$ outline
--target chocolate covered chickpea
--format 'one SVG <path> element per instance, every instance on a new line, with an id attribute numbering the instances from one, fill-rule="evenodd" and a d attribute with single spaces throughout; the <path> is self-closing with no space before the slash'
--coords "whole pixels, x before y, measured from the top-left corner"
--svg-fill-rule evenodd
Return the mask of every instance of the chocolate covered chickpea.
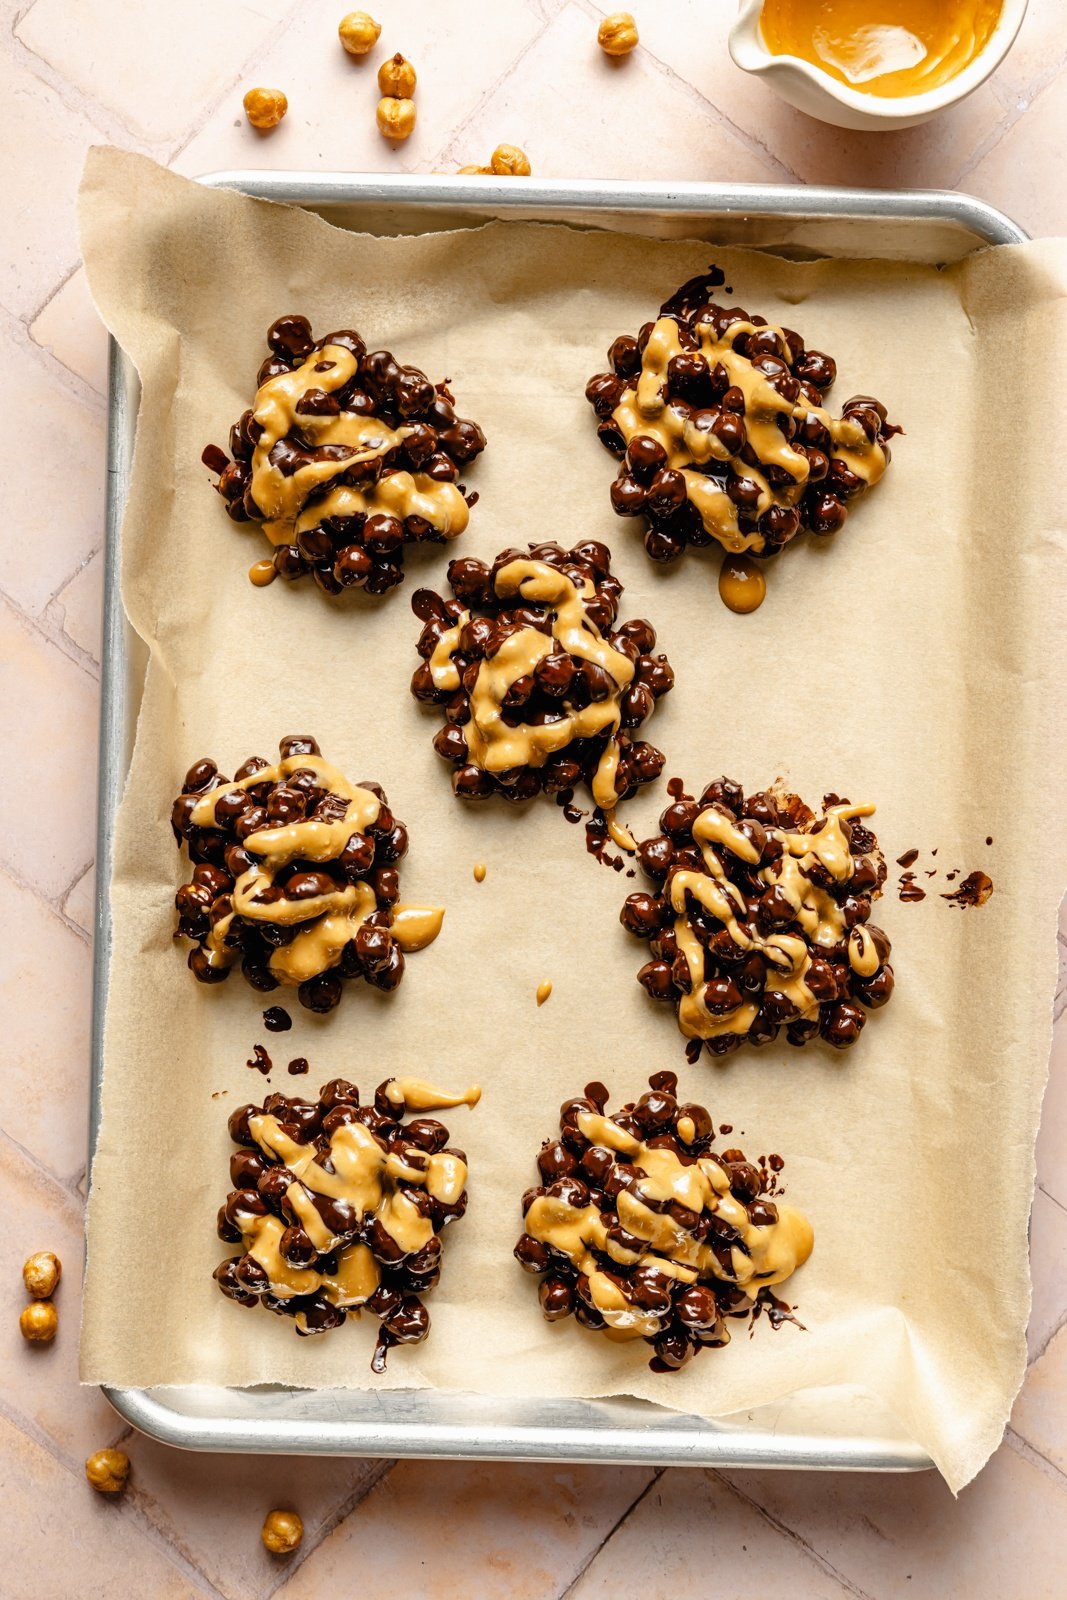
<path id="1" fill-rule="evenodd" d="M 837 418 L 826 408 L 825 397 L 837 374 L 831 357 L 806 347 L 800 335 L 735 307 L 725 309 L 712 298 L 723 274 L 714 269 L 683 284 L 636 336 L 620 335 L 607 351 L 612 370 L 591 377 L 585 392 L 597 418 L 600 441 L 621 463 L 610 493 L 615 513 L 642 521 L 646 553 L 657 563 L 673 563 L 688 549 L 718 545 L 724 553 L 720 595 L 738 613 L 754 610 L 764 595 L 764 578 L 756 563 L 781 551 L 803 530 L 823 539 L 841 530 L 854 502 L 879 482 L 890 461 L 889 440 L 902 429 L 887 421 L 886 406 L 866 395 L 852 397 Z"/>
<path id="2" fill-rule="evenodd" d="M 428 1112 L 477 1103 L 481 1092 L 475 1085 L 454 1095 L 416 1078 L 399 1077 L 381 1082 L 370 1104 L 362 1104 L 357 1086 L 340 1078 L 325 1084 L 316 1102 L 272 1093 L 262 1104 L 240 1107 L 230 1115 L 229 1130 L 237 1149 L 229 1162 L 232 1189 L 218 1214 L 217 1233 L 224 1242 L 242 1247 L 213 1273 L 223 1294 L 245 1307 L 260 1305 L 291 1320 L 299 1336 L 321 1335 L 341 1326 L 350 1312 L 370 1311 L 381 1322 L 371 1368 L 383 1372 L 391 1347 L 422 1342 L 431 1324 L 422 1298 L 440 1279 L 443 1229 L 465 1213 L 467 1169 L 465 1152 L 450 1145 L 448 1129 Z"/>
<path id="3" fill-rule="evenodd" d="M 814 1231 L 802 1212 L 771 1197 L 783 1162 L 774 1156 L 765 1168 L 749 1163 L 740 1149 L 714 1151 L 714 1122 L 705 1106 L 678 1101 L 675 1073 L 653 1073 L 646 1094 L 609 1114 L 607 1088 L 597 1081 L 561 1106 L 558 1138 L 544 1143 L 537 1158 L 539 1181 L 521 1197 L 525 1228 L 513 1252 L 522 1268 L 540 1279 L 538 1297 L 543 1317 L 552 1322 L 574 1317 L 579 1326 L 619 1342 L 643 1341 L 653 1349 L 649 1366 L 658 1373 L 678 1370 L 700 1351 L 729 1343 L 729 1322 L 766 1315 L 775 1328 L 792 1318 L 792 1309 L 774 1293 L 811 1255 Z"/>
<path id="4" fill-rule="evenodd" d="M 236 965 L 252 988 L 267 992 L 283 986 L 294 988 L 301 1006 L 326 1013 L 340 1003 L 344 982 L 361 979 L 378 990 L 395 991 L 404 976 L 406 956 L 423 949 L 439 935 L 444 909 L 400 902 L 399 864 L 408 849 L 408 831 L 390 809 L 384 791 L 373 781 L 354 784 L 323 758 L 313 737 L 297 735 L 282 739 L 277 763 L 251 756 L 228 781 L 209 758 L 194 763 L 172 808 L 172 828 L 178 845 L 185 844 L 195 870 L 175 895 L 180 934 L 195 942 L 187 963 L 197 980 L 208 985 L 222 982 Z"/>
<path id="5" fill-rule="evenodd" d="M 261 588 L 281 577 L 289 582 L 308 576 L 330 597 L 356 587 L 378 597 L 401 583 L 405 548 L 414 543 L 442 543 L 464 533 L 473 501 L 456 480 L 485 447 L 485 437 L 477 424 L 457 415 L 447 383 L 433 384 L 421 369 L 400 363 L 389 350 L 368 351 L 358 331 L 343 328 L 315 340 L 306 317 L 291 314 L 278 319 L 267 332 L 268 355 L 259 370 L 254 401 L 230 430 L 229 453 L 211 443 L 202 454 L 203 463 L 219 475 L 216 486 L 234 523 L 259 525 L 273 553 L 252 565 L 248 577 Z"/>
<path id="6" fill-rule="evenodd" d="M 651 958 L 636 975 L 650 997 L 674 1006 L 682 1035 L 718 1057 L 742 1046 L 771 1044 L 784 1028 L 786 1042 L 799 1047 L 819 1038 L 840 1051 L 855 1045 L 870 1013 L 888 1003 L 895 985 L 888 937 L 868 919 L 886 876 L 886 865 L 868 821 L 875 807 L 826 797 L 824 813 L 817 815 L 793 794 L 763 791 L 746 798 L 738 784 L 724 777 L 708 785 L 698 800 L 678 798 L 661 813 L 659 836 L 640 842 L 637 855 L 653 889 L 630 894 L 620 912 L 624 928 L 649 944 Z"/>
<path id="7" fill-rule="evenodd" d="M 410 686 L 417 700 L 444 706 L 446 721 L 434 739 L 435 751 L 453 766 L 453 790 L 460 799 L 479 800 L 498 794 L 512 802 L 526 801 L 543 791 L 557 796 L 586 783 L 594 801 L 609 817 L 619 802 L 660 775 L 664 761 L 661 751 L 634 736 L 675 681 L 669 661 L 655 652 L 656 632 L 644 618 L 616 622 L 622 585 L 611 571 L 609 550 L 589 539 L 568 550 L 552 542 L 502 552 L 491 566 L 470 557 L 452 562 L 447 572 L 454 599 L 420 589 L 411 602 L 424 627 L 417 648 L 422 659 Z"/>

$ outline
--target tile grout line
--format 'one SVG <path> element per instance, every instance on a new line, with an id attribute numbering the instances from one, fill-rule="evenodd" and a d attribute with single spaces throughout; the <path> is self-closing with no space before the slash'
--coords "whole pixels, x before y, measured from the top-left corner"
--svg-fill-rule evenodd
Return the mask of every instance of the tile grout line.
<path id="1" fill-rule="evenodd" d="M 535 46 L 543 39 L 562 11 L 562 6 L 547 17 L 540 12 L 530 13 L 541 18 L 541 25 L 498 76 L 485 90 L 468 112 L 457 125 L 448 139 L 435 156 L 431 158 L 434 170 L 441 163 L 453 159 L 454 148 L 473 123 L 478 114 L 512 74 Z"/>
<path id="2" fill-rule="evenodd" d="M 46 615 L 47 607 L 38 615 L 27 612 L 20 603 L 0 586 L 0 607 L 6 605 L 27 628 L 43 643 L 52 647 L 74 667 L 85 675 L 96 688 L 95 699 L 99 701 L 99 692 L 101 668 L 65 631 L 56 624 L 54 618 Z"/>
<path id="3" fill-rule="evenodd" d="M 77 924 L 62 907 L 59 902 L 66 898 L 79 880 L 75 878 L 55 899 L 49 897 L 41 888 L 25 878 L 7 861 L 0 858 L 0 877 L 7 877 L 18 889 L 30 894 L 44 906 L 71 932 L 86 946 L 91 946 L 92 940 L 90 932 Z"/>
<path id="4" fill-rule="evenodd" d="M 256 62 L 266 56 L 295 25 L 301 9 L 298 0 L 293 0 L 289 12 L 261 42 L 255 51 L 242 61 L 240 68 L 227 83 L 214 100 L 205 103 L 198 121 L 169 151 L 162 164 L 169 168 L 184 152 L 241 82 L 242 77 L 251 71 Z"/>
<path id="5" fill-rule="evenodd" d="M 214 1600 L 226 1600 L 196 1564 L 184 1556 L 170 1542 L 161 1539 L 137 1502 L 136 1493 L 128 1491 L 110 1506 L 115 1515 L 123 1517 L 167 1559 L 169 1563 L 194 1581 L 196 1587 Z M 46 1454 L 64 1471 L 76 1480 L 85 1483 L 85 1493 L 95 1493 L 84 1480 L 84 1462 L 68 1453 L 57 1441 L 32 1418 L 13 1410 L 0 1395 L 0 1417 Z"/>
<path id="6" fill-rule="evenodd" d="M 666 1467 L 654 1470 L 652 1477 L 640 1492 L 622 1512 L 598 1544 L 568 1582 L 566 1588 L 557 1596 L 557 1600 L 565 1600 L 572 1595 L 577 1585 L 617 1532 L 637 1507 L 660 1481 L 666 1472 Z"/>
<path id="7" fill-rule="evenodd" d="M 804 180 L 754 134 L 748 132 L 712 101 L 694 84 L 661 59 L 645 42 L 641 41 L 639 49 L 659 75 L 674 86 L 713 119 L 726 134 L 750 153 L 771 166 L 779 175 L 779 181 L 803 184 Z M 595 0 L 575 0 L 591 17 L 603 17 L 606 13 Z"/>
<path id="8" fill-rule="evenodd" d="M 877 1600 L 868 1591 L 861 1588 L 811 1545 L 805 1537 L 783 1520 L 772 1513 L 751 1495 L 747 1494 L 730 1478 L 722 1471 L 715 1469 L 708 1473 L 724 1484 L 736 1497 L 756 1511 L 761 1518 L 792 1542 L 847 1593 L 857 1600 Z"/>
<path id="9" fill-rule="evenodd" d="M 37 616 L 30 613 L 4 589 L 0 587 L 0 605 L 5 605 L 34 633 L 45 643 L 53 647 L 96 686 L 96 698 L 99 699 L 100 665 L 96 663 L 45 614 L 50 601 L 46 603 L 45 609 Z M 76 571 L 67 582 L 77 575 Z"/>
<path id="10" fill-rule="evenodd" d="M 95 416 L 102 417 L 106 416 L 106 397 L 33 337 L 30 331 L 31 325 L 75 274 L 82 264 L 80 257 L 63 275 L 60 283 L 48 293 L 40 308 L 19 314 L 0 301 L 0 308 L 9 333 L 25 354 L 61 384 L 68 398 L 82 405 Z"/>
<path id="11" fill-rule="evenodd" d="M 307 1547 L 301 1546 L 299 1554 L 292 1563 L 287 1564 L 275 1585 L 263 1591 L 262 1600 L 271 1600 L 272 1596 L 280 1593 L 310 1557 L 314 1555 L 359 1506 L 387 1477 L 397 1463 L 390 1458 L 377 1463 L 370 1473 L 341 1503 L 324 1523 L 314 1543 Z"/>
<path id="12" fill-rule="evenodd" d="M 49 1168 L 31 1151 L 19 1141 L 4 1127 L 0 1124 L 0 1147 L 7 1145 L 26 1161 L 31 1168 L 51 1186 L 58 1189 L 64 1200 L 73 1207 L 77 1214 L 80 1225 L 84 1228 L 84 1217 L 85 1201 L 76 1191 L 71 1189 L 63 1179 Z M 79 1179 L 84 1169 L 80 1170 L 78 1175 Z"/>
<path id="13" fill-rule="evenodd" d="M 1003 1443 L 1013 1450 L 1019 1457 L 1033 1465 L 1052 1481 L 1061 1487 L 1067 1489 L 1067 1473 L 1009 1424 L 1005 1428 Z"/>
<path id="14" fill-rule="evenodd" d="M 966 159 L 952 182 L 952 187 L 958 187 L 1003 141 L 1035 106 L 1049 88 L 1054 85 L 1067 64 L 1066 50 L 1052 66 L 1038 76 L 1020 92 L 1027 97 L 1021 106 L 1016 95 L 1014 105 L 1001 103 L 1004 112 L 992 136 L 988 135 Z"/>

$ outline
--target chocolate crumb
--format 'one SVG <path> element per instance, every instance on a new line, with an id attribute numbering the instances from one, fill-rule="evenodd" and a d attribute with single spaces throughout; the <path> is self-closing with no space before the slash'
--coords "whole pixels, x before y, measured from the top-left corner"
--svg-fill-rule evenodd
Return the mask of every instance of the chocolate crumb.
<path id="1" fill-rule="evenodd" d="M 246 1062 L 246 1066 L 253 1070 L 257 1070 L 266 1076 L 272 1071 L 273 1063 L 266 1049 L 261 1044 L 255 1044 L 253 1051 L 253 1057 Z"/>
<path id="2" fill-rule="evenodd" d="M 282 1006 L 271 1006 L 263 1012 L 263 1024 L 269 1031 L 276 1032 L 288 1031 L 292 1026 L 292 1019 L 289 1013 Z"/>
<path id="3" fill-rule="evenodd" d="M 289 1062 L 287 1070 L 290 1075 L 305 1075 L 309 1070 L 309 1063 L 307 1059 L 302 1057 L 297 1057 Z"/>
<path id="4" fill-rule="evenodd" d="M 907 868 L 912 866 L 918 858 L 920 851 L 916 848 L 912 848 L 904 852 L 900 857 L 896 858 L 897 864 L 903 868 Z M 935 850 L 932 854 L 936 854 Z"/>
<path id="5" fill-rule="evenodd" d="M 963 907 L 983 905 L 990 898 L 994 887 L 991 879 L 983 871 L 977 870 L 965 877 L 954 892 L 941 895 L 945 900 Z"/>
<path id="6" fill-rule="evenodd" d="M 994 841 L 992 836 L 987 836 L 985 842 L 987 846 L 992 845 Z"/>
<path id="7" fill-rule="evenodd" d="M 685 1055 L 687 1060 L 690 1064 L 694 1064 L 699 1060 L 702 1050 L 702 1041 L 695 1039 L 688 1041 L 685 1046 Z"/>

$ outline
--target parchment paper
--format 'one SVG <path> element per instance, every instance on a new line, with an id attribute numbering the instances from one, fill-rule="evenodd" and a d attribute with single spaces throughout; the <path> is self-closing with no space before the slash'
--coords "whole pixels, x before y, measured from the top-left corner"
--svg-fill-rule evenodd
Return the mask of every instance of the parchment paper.
<path id="1" fill-rule="evenodd" d="M 84 1381 L 129 1385 L 435 1386 L 528 1396 L 632 1394 L 705 1415 L 725 1415 L 810 1386 L 857 1384 L 880 1396 L 959 1488 L 995 1448 L 1023 1371 L 1034 1141 L 1049 1048 L 1057 907 L 1063 886 L 1064 513 L 1054 420 L 1067 348 L 1065 246 L 1050 243 L 988 251 L 949 271 L 885 262 L 793 264 L 763 255 L 521 223 L 399 240 L 352 235 L 304 213 L 200 188 L 135 156 L 96 150 L 84 179 L 81 226 L 94 297 L 145 385 L 122 558 L 125 605 L 151 652 L 132 768 L 118 822 L 103 1126 L 93 1171 L 82 1363 Z M 627 587 L 621 615 L 650 617 L 678 677 L 646 731 L 691 786 L 726 771 L 751 791 L 781 776 L 815 804 L 827 790 L 874 802 L 885 855 L 936 847 L 942 867 L 989 870 L 997 889 L 985 908 L 962 911 L 937 896 L 906 906 L 891 891 L 874 912 L 892 939 L 898 991 L 850 1053 L 779 1046 L 688 1066 L 671 1011 L 651 1004 L 633 978 L 646 952 L 617 922 L 630 882 L 594 862 L 555 805 L 462 807 L 429 743 L 439 721 L 407 694 L 418 628 L 407 603 L 419 584 L 440 585 L 455 548 L 489 558 L 507 543 L 604 538 Z M 647 562 L 636 530 L 609 510 L 613 463 L 598 443 L 582 390 L 616 333 L 633 330 L 714 253 L 741 304 L 796 328 L 839 361 L 836 397 L 875 392 L 906 429 L 887 477 L 828 545 L 805 539 L 778 560 L 758 614 L 733 617 L 714 595 L 717 560 L 691 556 L 666 573 Z M 649 1373 L 645 1345 L 622 1346 L 540 1318 L 534 1283 L 511 1258 L 523 1192 L 564 1098 L 599 1076 L 618 1105 L 668 1066 L 752 1157 L 780 1151 L 788 1196 L 814 1219 L 815 1255 L 786 1289 L 808 1330 L 758 1328 L 668 1378 Z M 340 1073 L 368 1088 L 398 1070 L 485 1089 L 482 1105 L 447 1117 L 471 1164 L 469 1215 L 449 1232 L 428 1342 L 392 1352 L 386 1379 L 369 1373 L 374 1319 L 304 1342 L 286 1321 L 226 1302 L 210 1278 L 222 1255 L 213 1220 L 227 1189 L 228 1111 L 270 1089 L 307 1090 Z M 389 998 L 352 984 L 334 1015 L 316 1020 L 292 1003 L 292 1033 L 265 1034 L 261 998 L 236 977 L 211 990 L 194 983 L 172 938 L 174 889 L 188 874 L 168 829 L 169 805 L 191 760 L 210 752 L 226 771 L 293 731 L 310 731 L 347 775 L 379 779 L 411 833 L 403 896 L 448 906 L 443 933 Z M 310 582 L 253 589 L 245 573 L 266 542 L 229 523 L 198 456 L 248 405 L 268 323 L 298 309 L 322 332 L 345 325 L 454 384 L 459 410 L 484 424 L 490 448 L 465 476 L 481 496 L 460 546 L 409 557 L 405 586 L 382 601 L 328 602 Z M 661 784 L 623 814 L 646 837 L 666 798 Z M 244 1063 L 258 1040 L 279 1064 L 269 1085 Z M 309 1056 L 311 1077 L 287 1078 L 285 1061 Z M 541 1010 L 533 995 L 545 977 L 555 989 Z"/>

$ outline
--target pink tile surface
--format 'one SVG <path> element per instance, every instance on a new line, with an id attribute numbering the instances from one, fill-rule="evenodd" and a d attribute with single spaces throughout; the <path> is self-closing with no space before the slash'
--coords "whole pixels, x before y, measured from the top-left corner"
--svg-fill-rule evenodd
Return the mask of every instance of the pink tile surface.
<path id="1" fill-rule="evenodd" d="M 85 1139 L 99 611 L 105 342 L 79 269 L 73 195 L 87 145 L 103 138 L 146 150 L 188 172 L 241 165 L 425 171 L 483 160 L 500 140 L 524 144 L 538 174 L 961 186 L 1000 206 L 1036 233 L 1064 232 L 1067 218 L 1061 147 L 1067 109 L 1067 25 L 1061 0 L 1033 0 L 1018 45 L 982 91 L 926 128 L 895 135 L 848 135 L 805 119 L 732 67 L 724 50 L 733 0 L 633 0 L 643 47 L 625 63 L 607 63 L 593 41 L 602 6 L 587 0 L 499 0 L 493 7 L 394 0 L 369 5 L 384 26 L 378 51 L 362 64 L 343 56 L 334 29 L 345 7 L 280 0 L 190 0 L 179 8 L 121 0 L 0 0 L 0 148 L 7 247 L 0 255 L 0 414 L 6 439 L 24 439 L 31 418 L 33 449 L 5 462 L 5 532 L 0 548 L 0 708 L 4 734 L 48 796 L 48 811 L 27 809 L 9 785 L 0 837 L 0 926 L 19 931 L 3 948 L 5 1079 L 0 1118 L 5 1334 L 0 1409 L 0 1595 L 88 1600 L 105 1595 L 299 1597 L 378 1589 L 431 1599 L 747 1592 L 755 1573 L 767 1593 L 793 1597 L 1060 1596 L 1067 1489 L 1067 925 L 1033 1222 L 1034 1299 L 1030 1369 L 1005 1443 L 976 1483 L 954 1503 L 937 1479 L 578 1469 L 191 1457 L 133 1437 L 131 1491 L 119 1506 L 91 1494 L 80 1470 L 85 1452 L 122 1435 L 122 1424 L 97 1392 L 79 1390 L 75 1375 Z M 51 1347 L 30 1350 L 17 1336 L 21 1258 L 43 1246 L 63 1256 L 59 1336 Z M 400 47 L 420 70 L 418 133 L 393 150 L 373 130 L 376 63 Z M 262 1515 L 275 1504 L 299 1509 L 308 1529 L 302 1550 L 285 1562 L 268 1556 L 257 1541 Z M 255 136 L 240 114 L 243 89 L 257 82 L 285 89 L 292 111 L 275 135 Z"/>

